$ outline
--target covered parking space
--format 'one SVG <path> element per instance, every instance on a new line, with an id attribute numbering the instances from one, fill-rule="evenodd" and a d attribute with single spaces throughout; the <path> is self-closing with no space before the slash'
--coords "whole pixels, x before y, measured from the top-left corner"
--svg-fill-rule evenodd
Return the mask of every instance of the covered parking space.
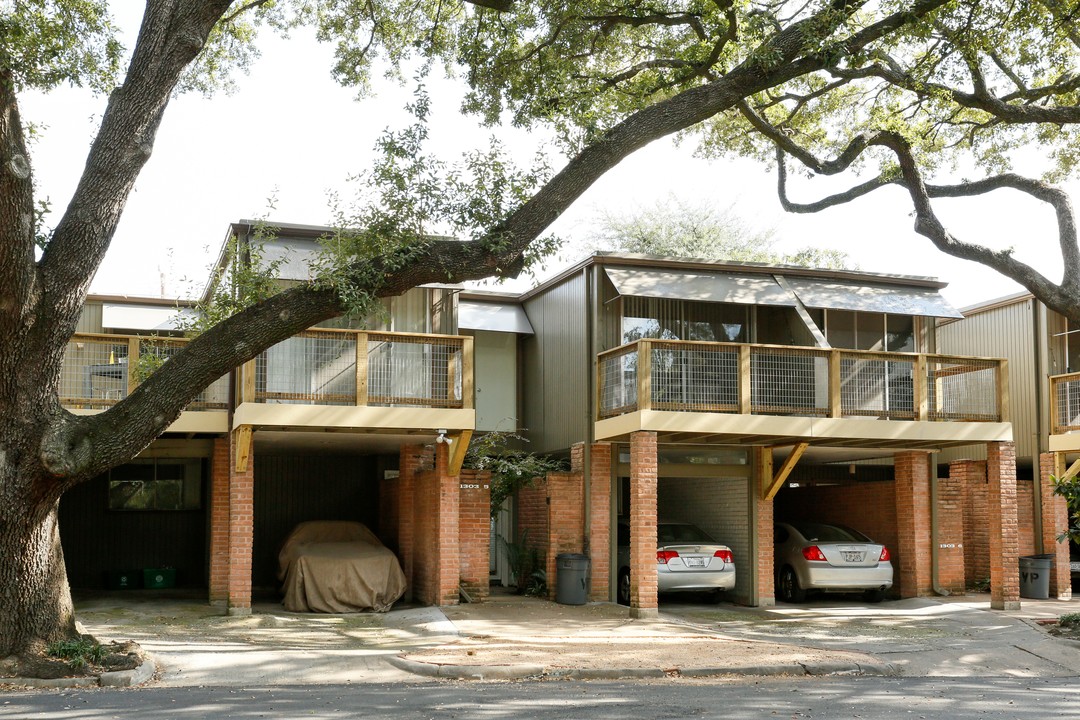
<path id="1" fill-rule="evenodd" d="M 871 419 L 750 416 L 642 410 L 597 422 L 597 439 L 628 443 L 628 482 L 626 514 L 630 523 L 631 616 L 648 618 L 657 614 L 656 569 L 656 523 L 661 510 L 661 448 L 683 445 L 738 447 L 749 455 L 747 490 L 742 510 L 746 519 L 747 537 L 743 552 L 737 554 L 737 567 L 743 578 L 736 600 L 757 606 L 774 605 L 773 530 L 775 499 L 799 463 L 824 458 L 837 449 L 877 449 L 893 454 L 893 488 L 883 504 L 891 506 L 895 519 L 894 583 L 903 598 L 931 594 L 930 499 L 931 483 L 928 454 L 941 447 L 983 444 L 987 447 L 986 477 L 989 508 L 1000 511 L 988 513 L 991 592 L 995 609 L 1014 607 L 1019 603 L 1018 553 L 1014 449 L 1009 422 L 939 423 Z"/>

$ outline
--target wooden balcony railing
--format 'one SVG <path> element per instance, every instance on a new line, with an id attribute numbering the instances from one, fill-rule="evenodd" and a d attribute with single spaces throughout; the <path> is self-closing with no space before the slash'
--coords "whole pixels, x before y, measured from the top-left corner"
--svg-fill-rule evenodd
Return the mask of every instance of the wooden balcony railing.
<path id="1" fill-rule="evenodd" d="M 456 409 L 473 407 L 473 370 L 472 337 L 321 329 L 303 332 L 266 350 L 241 369 L 241 402 L 289 404 L 365 406 L 403 406 Z"/>
<path id="2" fill-rule="evenodd" d="M 241 368 L 239 383 L 241 402 L 368 406 L 405 406 L 439 408 L 473 408 L 472 338 L 455 336 L 327 330 L 306 331 L 272 347 Z M 100 334 L 76 334 L 69 343 L 62 376 L 62 403 L 71 408 L 106 409 L 128 395 L 141 381 L 189 341 L 182 339 Z M 188 406 L 189 410 L 228 410 L 228 376 L 216 381 Z"/>
<path id="3" fill-rule="evenodd" d="M 1050 400 L 1051 434 L 1059 435 L 1080 430 L 1080 373 L 1070 373 L 1050 377 Z"/>
<path id="4" fill-rule="evenodd" d="M 85 333 L 74 335 L 68 344 L 61 375 L 61 403 L 67 407 L 86 409 L 105 409 L 117 403 L 135 389 L 140 382 L 182 348 L 189 340 L 182 338 L 167 338 Z M 216 381 L 188 405 L 188 410 L 228 410 L 228 376 Z"/>
<path id="5" fill-rule="evenodd" d="M 598 419 L 603 419 L 638 410 L 830 417 L 860 417 L 895 420 L 995 422 L 1008 420 L 1007 365 L 1005 360 L 968 357 L 763 345 L 654 340 L 640 340 L 598 355 Z"/>

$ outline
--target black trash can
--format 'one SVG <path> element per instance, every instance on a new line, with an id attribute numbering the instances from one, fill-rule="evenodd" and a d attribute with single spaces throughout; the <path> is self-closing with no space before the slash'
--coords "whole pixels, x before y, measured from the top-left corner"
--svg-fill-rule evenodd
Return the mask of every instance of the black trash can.
<path id="1" fill-rule="evenodd" d="M 1023 556 L 1019 557 L 1020 593 L 1021 597 L 1032 599 L 1048 599 L 1050 575 L 1054 565 L 1055 556 L 1051 554 L 1041 554 L 1039 555 Z"/>
<path id="2" fill-rule="evenodd" d="M 587 578 L 589 566 L 589 559 L 586 555 L 574 553 L 563 553 L 556 556 L 556 603 L 572 605 L 584 605 L 587 601 Z"/>

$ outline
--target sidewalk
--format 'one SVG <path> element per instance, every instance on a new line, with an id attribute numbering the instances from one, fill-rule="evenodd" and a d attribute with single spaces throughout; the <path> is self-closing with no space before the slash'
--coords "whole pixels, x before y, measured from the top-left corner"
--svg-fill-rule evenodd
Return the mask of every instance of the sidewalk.
<path id="1" fill-rule="evenodd" d="M 433 677 L 503 679 L 533 677 L 613 678 L 744 675 L 869 674 L 918 676 L 1047 677 L 1080 676 L 1080 645 L 1050 636 L 1034 621 L 1080 610 L 1080 602 L 1024 601 L 1020 612 L 990 612 L 988 596 L 908 599 L 872 605 L 840 599 L 764 608 L 703 604 L 680 599 L 664 603 L 656 620 L 631 620 L 625 607 L 607 603 L 568 606 L 523 596 L 496 594 L 487 602 L 441 608 L 407 607 L 384 614 L 325 615 L 288 613 L 279 604 L 257 604 L 249 617 L 231 617 L 199 600 L 167 599 L 149 594 L 114 595 L 77 602 L 77 614 L 87 630 L 103 640 L 130 639 L 139 642 L 158 662 L 157 685 L 249 686 L 376 682 L 421 682 Z"/>

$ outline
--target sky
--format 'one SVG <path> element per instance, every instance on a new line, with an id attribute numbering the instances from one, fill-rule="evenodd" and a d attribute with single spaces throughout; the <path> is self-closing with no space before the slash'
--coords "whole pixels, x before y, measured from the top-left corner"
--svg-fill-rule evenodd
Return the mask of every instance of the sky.
<path id="1" fill-rule="evenodd" d="M 233 221 L 260 216 L 283 222 L 319 225 L 329 221 L 328 197 L 333 191 L 347 197 L 355 186 L 347 179 L 369 167 L 376 138 L 386 128 L 401 128 L 409 122 L 403 108 L 412 89 L 380 81 L 376 97 L 357 101 L 352 90 L 338 86 L 331 78 L 332 50 L 298 31 L 288 41 L 266 33 L 259 41 L 263 54 L 231 95 L 186 95 L 173 99 L 157 136 L 154 152 L 135 185 L 107 257 L 90 287 L 92 293 L 152 297 L 176 297 L 198 293 Z M 949 283 L 943 294 L 958 308 L 1017 292 L 1023 289 L 983 266 L 947 257 L 914 232 L 908 197 L 900 188 L 885 189 L 851 204 L 813 215 L 785 214 L 776 197 L 775 173 L 751 161 L 695 159 L 692 144 L 661 139 L 628 158 L 602 178 L 549 229 L 567 243 L 538 275 L 539 280 L 587 254 L 584 243 L 601 214 L 630 214 L 673 197 L 690 204 L 706 203 L 729 207 L 751 227 L 775 230 L 779 249 L 792 250 L 809 245 L 843 250 L 860 270 L 936 277 Z M 19 98 L 24 120 L 39 124 L 45 132 L 30 150 L 39 196 L 48 196 L 57 214 L 63 210 L 81 171 L 106 99 L 79 89 L 61 88 L 48 94 L 25 94 Z M 955 236 L 995 247 L 1013 247 L 1017 256 L 1057 281 L 1061 274 L 1054 217 L 1049 208 L 1010 190 L 981 199 L 940 201 L 935 207 Z M 471 148 L 486 147 L 493 132 L 456 110 L 462 90 L 456 81 L 431 82 L 434 109 L 430 147 L 449 161 Z M 503 127 L 496 132 L 516 157 L 526 162 L 546 139 L 543 133 Z M 793 200 L 809 201 L 854 180 L 847 178 L 822 180 L 796 179 L 788 185 Z M 536 281 L 524 279 L 496 289 L 524 290 Z M 137 19 L 120 16 L 121 23 L 132 27 Z"/>

